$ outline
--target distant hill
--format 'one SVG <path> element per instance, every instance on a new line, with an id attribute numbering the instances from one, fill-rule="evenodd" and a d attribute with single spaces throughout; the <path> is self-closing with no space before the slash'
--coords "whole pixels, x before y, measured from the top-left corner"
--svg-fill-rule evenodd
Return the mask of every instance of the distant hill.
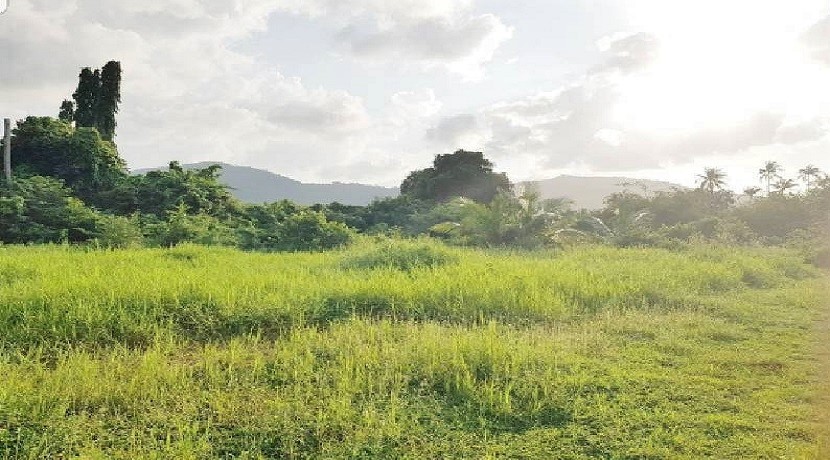
<path id="1" fill-rule="evenodd" d="M 221 181 L 230 187 L 234 196 L 243 202 L 254 203 L 272 202 L 285 199 L 304 205 L 308 205 L 320 203 L 325 204 L 336 202 L 349 205 L 366 205 L 376 198 L 393 197 L 399 195 L 399 189 L 393 188 L 350 183 L 312 184 L 303 183 L 265 170 L 228 164 L 219 162 L 200 162 L 200 163 L 181 165 L 186 169 L 199 169 L 215 164 L 222 166 Z M 141 174 L 154 170 L 167 169 L 165 168 L 150 168 L 133 171 L 137 174 Z"/>
<path id="2" fill-rule="evenodd" d="M 533 182 L 538 185 L 541 194 L 544 199 L 561 198 L 568 198 L 574 202 L 574 208 L 597 209 L 602 208 L 604 199 L 611 194 L 625 190 L 629 190 L 633 192 L 650 192 L 669 191 L 673 188 L 685 188 L 679 185 L 668 182 L 617 177 L 587 177 L 563 175 L 550 179 Z M 518 184 L 519 188 L 528 182 Z"/>
<path id="3" fill-rule="evenodd" d="M 222 166 L 221 181 L 230 187 L 234 196 L 244 202 L 253 203 L 271 202 L 286 199 L 304 205 L 338 202 L 349 205 L 366 205 L 376 198 L 394 197 L 399 195 L 399 189 L 393 188 L 351 183 L 311 184 L 302 182 L 277 174 L 265 170 L 216 162 L 202 162 L 183 165 L 185 169 L 204 168 L 215 163 Z M 598 209 L 602 207 L 605 197 L 622 190 L 642 191 L 644 187 L 648 192 L 667 191 L 680 185 L 667 182 L 635 179 L 622 177 L 584 177 L 563 175 L 551 179 L 536 181 L 543 198 L 568 198 L 574 202 L 574 208 Z M 166 168 L 150 168 L 133 171 L 137 174 Z M 519 191 L 526 182 L 517 184 Z"/>

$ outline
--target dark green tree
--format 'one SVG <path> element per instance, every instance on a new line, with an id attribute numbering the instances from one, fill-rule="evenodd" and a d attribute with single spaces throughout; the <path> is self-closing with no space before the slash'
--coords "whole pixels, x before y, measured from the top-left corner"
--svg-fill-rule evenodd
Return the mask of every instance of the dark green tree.
<path id="1" fill-rule="evenodd" d="M 13 130 L 12 153 L 12 164 L 18 174 L 49 176 L 61 179 L 82 199 L 89 200 L 98 192 L 112 187 L 126 176 L 126 167 L 113 144 L 102 139 L 96 129 L 88 128 L 75 128 L 69 123 L 48 117 L 29 117 L 18 122 L 17 127 Z"/>
<path id="2" fill-rule="evenodd" d="M 414 198 L 439 202 L 444 202 L 456 197 L 465 197 L 480 203 L 489 203 L 501 192 L 509 192 L 512 187 L 506 175 L 502 173 L 493 173 L 493 164 L 484 157 L 483 153 L 460 150 L 452 154 L 439 155 L 435 158 L 433 167 L 413 172 L 404 180 L 401 186 L 401 194 Z"/>
<path id="3" fill-rule="evenodd" d="M 100 216 L 78 199 L 72 196 L 72 192 L 60 180 L 48 177 L 35 176 L 26 178 L 17 177 L 9 184 L 0 184 L 0 242 L 19 244 L 25 243 L 74 242 L 84 242 L 96 237 L 96 224 Z"/>
<path id="4" fill-rule="evenodd" d="M 98 69 L 94 71 L 90 68 L 86 67 L 81 71 L 77 88 L 72 97 L 75 103 L 74 119 L 77 127 L 96 127 L 96 103 L 101 83 L 100 73 Z"/>
<path id="5" fill-rule="evenodd" d="M 74 103 L 68 100 L 64 100 L 61 105 L 58 117 L 58 119 L 64 122 L 68 123 L 72 123 L 74 120 Z"/>
<path id="6" fill-rule="evenodd" d="M 137 209 L 133 210 L 127 209 L 121 210 L 122 213 L 128 213 L 136 210 L 145 214 L 152 214 L 161 218 L 183 205 L 189 214 L 204 214 L 216 217 L 228 217 L 237 204 L 224 184 L 219 181 L 221 166 L 215 165 L 201 169 L 188 170 L 181 167 L 179 163 L 174 161 L 170 163 L 168 170 L 164 171 L 152 171 L 143 176 L 139 176 L 132 185 L 136 197 L 135 201 Z"/>
<path id="7" fill-rule="evenodd" d="M 107 140 L 113 140 L 115 136 L 115 131 L 117 124 L 116 117 L 121 99 L 121 64 L 117 61 L 109 61 L 102 69 L 100 75 L 100 85 L 96 96 L 94 112 L 95 114 L 95 125 L 103 138 Z"/>

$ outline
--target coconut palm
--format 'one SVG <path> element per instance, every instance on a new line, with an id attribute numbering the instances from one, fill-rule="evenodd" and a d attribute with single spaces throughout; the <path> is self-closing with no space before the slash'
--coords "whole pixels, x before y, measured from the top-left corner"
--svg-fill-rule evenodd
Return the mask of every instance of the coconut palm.
<path id="1" fill-rule="evenodd" d="M 817 167 L 813 165 L 808 165 L 803 168 L 799 170 L 799 178 L 804 181 L 808 190 L 810 190 L 813 182 L 821 177 L 821 170 Z"/>
<path id="2" fill-rule="evenodd" d="M 793 179 L 788 179 L 780 178 L 774 185 L 776 193 L 782 196 L 789 190 L 793 188 L 797 187 L 797 183 Z"/>
<path id="3" fill-rule="evenodd" d="M 767 161 L 764 167 L 759 170 L 759 176 L 761 180 L 766 182 L 767 195 L 769 195 L 771 191 L 771 187 L 773 179 L 780 179 L 780 175 L 783 169 L 778 162 L 774 161 Z"/>
<path id="4" fill-rule="evenodd" d="M 698 179 L 700 180 L 700 189 L 708 191 L 712 195 L 714 195 L 716 191 L 722 190 L 726 184 L 726 175 L 722 170 L 715 168 L 705 168 L 704 174 L 698 175 Z"/>

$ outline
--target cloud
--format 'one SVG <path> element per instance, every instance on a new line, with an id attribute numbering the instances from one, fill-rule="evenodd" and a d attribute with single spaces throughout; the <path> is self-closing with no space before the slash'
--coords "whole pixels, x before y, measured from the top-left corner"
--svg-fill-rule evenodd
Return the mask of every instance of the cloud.
<path id="1" fill-rule="evenodd" d="M 248 162 L 299 175 L 308 174 L 314 162 L 330 161 L 333 150 L 345 157 L 362 148 L 372 122 L 361 99 L 344 91 L 309 88 L 299 79 L 285 76 L 276 69 L 234 49 L 235 41 L 265 27 L 266 17 L 278 7 L 267 1 L 176 0 L 172 1 L 110 2 L 106 8 L 91 0 L 71 0 L 59 5 L 43 0 L 18 0 L 1 20 L 12 26 L 0 28 L 0 47 L 4 64 L 4 106 L 13 101 L 15 115 L 40 114 L 55 115 L 61 99 L 71 96 L 80 66 L 100 66 L 110 59 L 121 59 L 124 69 L 123 100 L 117 140 L 120 150 L 133 167 L 162 165 L 172 159 Z"/>
<path id="2" fill-rule="evenodd" d="M 826 64 L 830 65 L 830 16 L 827 16 L 812 26 L 803 37 L 804 42 L 808 45 L 814 58 Z"/>
<path id="3" fill-rule="evenodd" d="M 480 131 L 478 120 L 476 116 L 472 114 L 463 114 L 442 118 L 439 123 L 427 130 L 426 135 L 426 139 L 451 148 L 466 148 L 472 150 L 471 146 L 464 145 L 470 138 L 476 136 Z"/>
<path id="4" fill-rule="evenodd" d="M 600 40 L 599 45 L 604 54 L 604 60 L 584 76 L 561 88 L 491 105 L 475 113 L 447 117 L 427 131 L 426 137 L 446 150 L 458 145 L 459 139 L 482 139 L 481 146 L 489 156 L 502 163 L 523 163 L 549 170 L 578 167 L 598 171 L 629 171 L 688 163 L 697 158 L 715 155 L 737 155 L 755 147 L 774 145 L 792 145 L 822 139 L 828 132 L 827 118 L 812 118 L 794 122 L 786 111 L 771 109 L 752 110 L 732 119 L 685 126 L 669 130 L 654 129 L 649 122 L 644 126 L 635 122 L 628 111 L 621 109 L 646 103 L 636 98 L 632 101 L 624 98 L 638 93 L 630 89 L 642 85 L 659 55 L 660 43 L 651 35 L 640 33 L 631 35 L 617 35 Z M 646 87 L 645 97 L 660 97 L 657 88 Z M 672 101 L 660 101 L 657 107 L 671 106 Z M 713 105 L 706 112 L 714 115 L 718 109 Z M 671 91 L 693 90 L 679 87 Z"/>
<path id="5" fill-rule="evenodd" d="M 490 14 L 475 16 L 463 16 L 459 18 L 438 17 L 369 27 L 352 25 L 342 30 L 338 37 L 341 41 L 345 42 L 351 54 L 360 58 L 366 58 L 416 62 L 428 68 L 440 66 L 471 80 L 480 78 L 484 72 L 484 64 L 492 60 L 494 54 L 501 44 L 512 36 L 512 29 L 503 24 L 499 18 Z"/>

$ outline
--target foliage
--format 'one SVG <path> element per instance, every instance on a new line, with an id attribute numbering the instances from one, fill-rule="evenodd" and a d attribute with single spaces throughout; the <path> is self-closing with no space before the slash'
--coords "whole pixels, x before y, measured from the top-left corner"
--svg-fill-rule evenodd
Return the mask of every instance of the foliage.
<path id="1" fill-rule="evenodd" d="M 442 245 L 426 239 L 407 241 L 389 239 L 362 249 L 351 251 L 341 262 L 342 268 L 363 270 L 376 269 L 391 269 L 405 271 L 424 268 L 434 268 L 459 262 L 458 256 Z"/>
<path id="2" fill-rule="evenodd" d="M 417 199 L 440 202 L 444 202 L 453 198 L 461 197 L 468 198 L 480 203 L 490 203 L 500 193 L 507 192 L 512 188 L 506 174 L 493 172 L 493 165 L 489 160 L 485 159 L 483 153 L 460 150 L 452 154 L 439 155 L 435 158 L 433 167 L 413 172 L 404 180 L 401 186 L 401 194 Z"/>
<path id="3" fill-rule="evenodd" d="M 350 251 L 319 254 L 249 254 L 228 249 L 185 246 L 172 249 L 95 251 L 58 247 L 0 247 L 0 458 L 466 458 L 818 458 L 814 399 L 817 389 L 814 319 L 824 313 L 826 282 L 793 251 L 702 247 L 677 252 L 587 246 L 553 256 L 443 248 L 458 257 L 458 263 L 422 265 L 410 269 L 342 270 L 342 260 L 368 253 L 384 254 L 382 241 L 376 249 L 360 246 Z"/>
<path id="4" fill-rule="evenodd" d="M 0 243 L 30 243 L 87 242 L 96 236 L 97 213 L 72 196 L 70 190 L 66 188 L 62 182 L 52 178 L 36 176 L 28 178 L 17 178 L 10 184 L 0 185 Z"/>
<path id="5" fill-rule="evenodd" d="M 83 68 L 79 76 L 79 82 L 76 90 L 72 97 L 74 101 L 74 112 L 73 106 L 69 101 L 65 101 L 61 107 L 60 119 L 68 122 L 75 121 L 78 127 L 95 128 L 105 140 L 112 141 L 115 136 L 115 130 L 117 125 L 115 117 L 119 109 L 122 72 L 120 62 L 110 61 L 101 69 Z"/>
<path id="6" fill-rule="evenodd" d="M 132 179 L 131 183 L 124 186 L 135 194 L 135 209 L 121 210 L 131 213 L 136 211 L 161 217 L 184 206 L 190 214 L 202 214 L 218 217 L 225 217 L 235 212 L 238 206 L 225 185 L 219 181 L 221 166 L 213 165 L 203 169 L 187 170 L 181 167 L 178 162 L 171 162 L 168 170 L 152 171 Z"/>
<path id="7" fill-rule="evenodd" d="M 234 246 L 238 244 L 238 240 L 234 228 L 213 216 L 201 213 L 191 214 L 185 205 L 181 204 L 176 208 L 167 212 L 167 217 L 164 221 L 151 217 L 145 226 L 146 240 L 152 245 L 166 247 L 176 246 L 185 243 L 193 243 L 205 245 Z"/>
<path id="8" fill-rule="evenodd" d="M 95 241 L 98 246 L 108 248 L 130 248 L 143 246 L 145 241 L 140 220 L 137 216 L 128 217 L 103 214 L 98 217 L 96 224 Z"/>
<path id="9" fill-rule="evenodd" d="M 328 221 L 323 213 L 307 209 L 302 209 L 287 201 L 270 204 L 247 207 L 243 218 L 250 224 L 239 229 L 242 248 L 250 250 L 281 251 L 316 251 L 340 247 L 352 240 L 353 232 L 342 223 Z"/>
<path id="10" fill-rule="evenodd" d="M 112 187 L 126 176 L 125 164 L 112 143 L 102 139 L 94 128 L 74 128 L 68 123 L 48 117 L 28 117 L 19 122 L 13 131 L 12 146 L 12 163 L 16 174 L 49 176 L 61 179 L 83 199 L 90 199 L 98 192 Z"/>

